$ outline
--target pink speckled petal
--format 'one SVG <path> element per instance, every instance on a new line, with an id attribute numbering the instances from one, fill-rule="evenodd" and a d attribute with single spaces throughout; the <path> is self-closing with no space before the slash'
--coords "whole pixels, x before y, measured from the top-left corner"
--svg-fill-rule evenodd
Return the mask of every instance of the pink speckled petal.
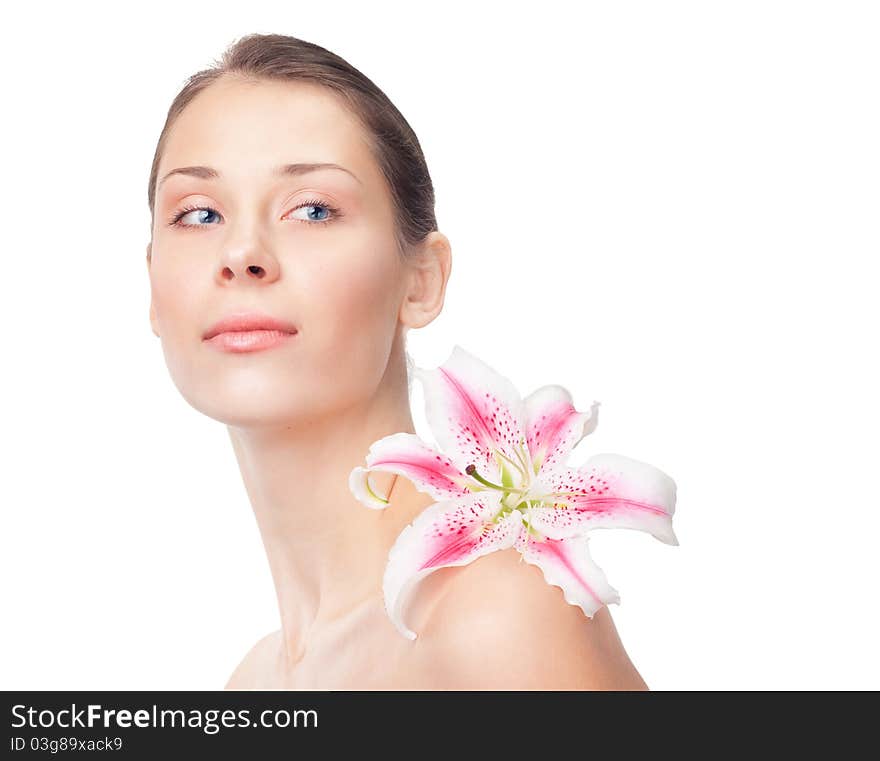
<path id="1" fill-rule="evenodd" d="M 604 605 L 620 602 L 619 594 L 608 582 L 604 573 L 593 561 L 588 549 L 589 537 L 577 536 L 560 540 L 546 538 L 541 542 L 524 530 L 514 544 L 526 561 L 540 568 L 547 583 L 561 587 L 566 602 L 579 606 L 588 617 L 592 618 L 596 611 Z"/>
<path id="2" fill-rule="evenodd" d="M 429 494 L 436 500 L 453 499 L 469 493 L 465 485 L 470 478 L 457 468 L 447 456 L 438 452 L 412 433 L 401 432 L 385 436 L 372 444 L 366 458 L 366 468 L 355 468 L 352 472 L 349 483 L 355 496 L 367 506 L 378 507 L 387 505 L 387 500 L 378 505 L 373 495 L 362 486 L 367 477 L 358 470 L 392 472 L 403 476 L 410 480 L 417 490 Z M 379 495 L 380 500 L 387 495 Z"/>
<path id="3" fill-rule="evenodd" d="M 464 565 L 487 553 L 511 547 L 523 528 L 522 515 L 516 511 L 494 524 L 490 522 L 501 508 L 498 493 L 492 492 L 465 496 L 456 500 L 434 503 L 419 514 L 416 519 L 401 532 L 391 549 L 383 580 L 386 611 L 395 627 L 410 640 L 417 636 L 403 621 L 406 609 L 420 581 L 428 574 L 443 567 Z"/>
<path id="4" fill-rule="evenodd" d="M 497 448 L 516 463 L 517 459 L 514 448 L 525 435 L 522 398 L 511 382 L 473 355 L 456 345 L 447 361 L 433 371 L 415 367 L 415 375 L 423 384 L 427 419 L 439 446 L 464 473 L 471 463 L 483 477 L 494 483 L 499 483 L 500 468 L 492 453 Z"/>
<path id="5" fill-rule="evenodd" d="M 368 469 L 358 466 L 353 469 L 350 473 L 348 482 L 350 490 L 356 499 L 368 507 L 375 509 L 382 509 L 388 506 L 389 502 L 386 496 L 376 489 L 369 479 L 370 472 Z"/>
<path id="6" fill-rule="evenodd" d="M 560 385 L 547 385 L 536 390 L 524 400 L 526 439 L 535 466 L 550 469 L 565 465 L 567 458 L 575 446 L 588 434 L 595 430 L 598 420 L 599 403 L 594 401 L 589 411 L 581 413 L 575 409 L 569 391 Z"/>
<path id="7" fill-rule="evenodd" d="M 581 534 L 596 528 L 625 528 L 646 531 L 664 543 L 679 545 L 671 524 L 676 502 L 676 484 L 670 477 L 652 465 L 620 455 L 607 453 L 593 456 L 578 468 L 565 467 L 541 473 L 541 483 L 546 485 L 554 492 L 568 493 L 546 498 L 544 506 L 533 508 L 529 511 L 529 522 L 541 533 L 555 539 L 562 539 Z"/>

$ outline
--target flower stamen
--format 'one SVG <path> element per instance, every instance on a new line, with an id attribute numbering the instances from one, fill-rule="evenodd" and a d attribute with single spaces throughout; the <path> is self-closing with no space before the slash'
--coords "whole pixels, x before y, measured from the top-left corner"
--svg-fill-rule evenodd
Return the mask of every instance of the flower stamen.
<path id="1" fill-rule="evenodd" d="M 476 466 L 472 464 L 467 466 L 466 473 L 479 482 L 490 488 L 502 491 L 508 491 L 503 486 L 490 482 L 481 476 L 476 470 Z"/>
<path id="2" fill-rule="evenodd" d="M 510 463 L 520 474 L 523 480 L 527 480 L 526 471 L 509 457 L 499 450 L 495 450 L 495 454 Z"/>

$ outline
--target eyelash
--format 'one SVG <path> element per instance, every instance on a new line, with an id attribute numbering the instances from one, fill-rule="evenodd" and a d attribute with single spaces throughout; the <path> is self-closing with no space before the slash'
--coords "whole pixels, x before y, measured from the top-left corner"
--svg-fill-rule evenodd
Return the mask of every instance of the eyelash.
<path id="1" fill-rule="evenodd" d="M 338 218 L 342 216 L 340 211 L 335 207 L 319 199 L 311 199 L 303 202 L 289 211 L 291 213 L 301 208 L 311 206 L 316 206 L 325 208 L 332 213 L 329 218 L 322 220 L 296 220 L 315 226 L 321 226 L 326 225 Z M 219 213 L 211 207 L 202 207 L 194 205 L 188 205 L 177 212 L 169 222 L 169 226 L 176 226 L 180 228 L 205 228 L 213 225 L 207 224 L 201 224 L 197 225 L 187 224 L 182 224 L 178 221 L 191 211 L 201 210 L 210 211 L 219 216 Z"/>

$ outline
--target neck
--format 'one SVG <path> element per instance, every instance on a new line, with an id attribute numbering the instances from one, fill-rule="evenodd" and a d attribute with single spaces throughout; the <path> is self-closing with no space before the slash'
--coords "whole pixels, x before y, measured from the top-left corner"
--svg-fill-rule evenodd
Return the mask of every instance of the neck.
<path id="1" fill-rule="evenodd" d="M 302 659 L 312 640 L 317 641 L 330 624 L 344 620 L 366 605 L 382 600 L 382 579 L 390 548 L 400 533 L 433 499 L 417 491 L 408 480 L 389 473 L 373 473 L 370 481 L 391 499 L 388 508 L 374 511 L 357 501 L 348 488 L 348 476 L 353 467 L 362 464 L 371 443 L 384 436 L 401 431 L 415 433 L 410 414 L 404 373 L 402 394 L 376 397 L 366 406 L 298 427 L 288 423 L 271 428 L 229 427 L 229 433 L 268 557 L 279 606 L 285 659 L 290 666 Z"/>

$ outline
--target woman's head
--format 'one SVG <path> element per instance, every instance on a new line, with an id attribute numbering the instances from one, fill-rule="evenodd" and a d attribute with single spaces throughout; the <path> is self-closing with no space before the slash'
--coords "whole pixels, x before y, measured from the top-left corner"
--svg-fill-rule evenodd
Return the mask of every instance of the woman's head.
<path id="1" fill-rule="evenodd" d="M 440 311 L 451 264 L 448 240 L 436 229 L 432 183 L 417 138 L 401 114 L 371 81 L 337 56 L 316 45 L 280 35 L 252 35 L 237 41 L 214 67 L 192 76 L 171 106 L 156 151 L 149 182 L 151 239 L 146 252 L 151 286 L 150 318 L 175 384 L 191 405 L 212 417 L 236 425 L 274 424 L 338 412 L 368 401 L 401 376 L 406 329 L 428 324 Z M 233 354 L 203 340 L 209 326 L 231 313 L 257 311 L 294 324 L 298 333 L 274 349 Z"/>

